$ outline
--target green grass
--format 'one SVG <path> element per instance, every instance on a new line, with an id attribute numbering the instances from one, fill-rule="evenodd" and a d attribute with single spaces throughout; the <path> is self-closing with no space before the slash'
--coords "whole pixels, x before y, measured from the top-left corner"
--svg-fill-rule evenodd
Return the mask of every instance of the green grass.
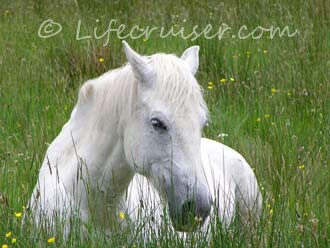
<path id="1" fill-rule="evenodd" d="M 218 133 L 227 133 L 229 137 L 219 140 L 240 152 L 253 167 L 261 187 L 264 200 L 264 209 L 259 226 L 247 234 L 235 222 L 229 230 L 213 229 L 212 247 L 247 247 L 248 243 L 253 247 L 330 247 L 330 148 L 329 144 L 330 136 L 330 3 L 326 0 L 232 1 L 220 3 L 216 1 L 155 1 L 151 3 L 144 1 L 117 1 L 113 3 L 102 1 L 17 1 L 2 0 L 0 6 L 0 245 L 5 244 L 15 247 L 49 246 L 68 247 L 110 247 L 134 246 L 129 241 L 130 227 L 114 231 L 109 240 L 101 234 L 89 237 L 82 241 L 78 232 L 65 241 L 60 238 L 60 228 L 56 234 L 44 229 L 37 230 L 29 225 L 21 227 L 21 219 L 15 217 L 14 212 L 21 212 L 31 195 L 47 145 L 54 139 L 68 118 L 77 98 L 78 87 L 86 80 L 121 65 L 125 62 L 121 41 L 112 33 L 108 46 L 102 46 L 104 40 L 93 39 L 80 41 L 75 40 L 78 19 L 82 19 L 82 31 L 86 34 L 92 34 L 95 25 L 105 32 L 109 20 L 114 19 L 130 28 L 136 24 L 143 26 L 185 27 L 188 32 L 195 24 L 204 27 L 210 22 L 216 30 L 222 22 L 228 24 L 233 30 L 221 40 L 200 38 L 193 42 L 176 37 L 160 38 L 155 32 L 146 42 L 143 38 L 135 40 L 127 39 L 131 46 L 142 54 L 161 52 L 181 54 L 189 45 L 200 44 L 200 66 L 197 78 L 204 89 L 211 116 L 210 126 L 205 129 L 205 136 L 217 140 Z M 251 38 L 240 40 L 231 37 L 244 24 L 251 31 L 258 26 L 266 27 L 277 26 L 282 28 L 288 25 L 292 31 L 299 29 L 300 36 L 268 39 L 267 34 L 256 40 Z M 153 239 L 147 246 L 162 247 L 206 246 L 201 234 L 191 235 L 187 244 L 165 227 L 159 240 Z M 40 24 L 49 17 L 62 24 L 63 30 L 58 36 L 43 40 L 37 35 Z M 17 243 L 13 245 L 5 235 L 10 230 L 17 239 Z M 47 244 L 47 239 L 53 236 L 57 238 L 54 244 Z M 144 239 L 137 237 L 135 246 L 142 246 Z M 206 89 L 210 80 L 214 85 L 212 90 Z M 219 83 L 220 78 L 227 78 L 227 83 Z M 106 60 L 102 63 L 98 62 L 100 57 Z M 228 81 L 231 76 L 236 82 Z"/>

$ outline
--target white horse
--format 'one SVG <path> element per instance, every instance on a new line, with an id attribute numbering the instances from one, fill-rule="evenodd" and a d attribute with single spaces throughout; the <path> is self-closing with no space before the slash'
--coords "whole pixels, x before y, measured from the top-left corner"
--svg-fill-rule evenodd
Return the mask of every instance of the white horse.
<path id="1" fill-rule="evenodd" d="M 86 82 L 80 89 L 78 101 L 71 114 L 70 118 L 54 141 L 49 146 L 39 174 L 38 180 L 30 201 L 30 207 L 37 223 L 45 219 L 52 219 L 56 216 L 61 216 L 61 219 L 67 220 L 66 231 L 68 231 L 70 217 L 77 214 L 82 221 L 92 221 L 95 225 L 109 229 L 111 219 L 118 218 L 120 203 L 135 172 L 145 176 L 166 200 L 173 226 L 177 231 L 189 230 L 191 215 L 195 216 L 203 222 L 210 215 L 212 193 L 208 184 L 202 163 L 201 151 L 201 131 L 207 120 L 207 108 L 202 96 L 201 90 L 194 76 L 198 67 L 198 46 L 194 46 L 186 50 L 180 58 L 167 54 L 156 54 L 149 57 L 141 56 L 131 49 L 126 42 L 122 42 L 129 64 L 105 74 L 96 79 Z"/>
<path id="2" fill-rule="evenodd" d="M 262 198 L 254 172 L 244 158 L 236 151 L 218 142 L 205 138 L 201 138 L 201 152 L 203 168 L 203 172 L 207 180 L 208 186 L 212 195 L 213 205 L 213 211 L 217 211 L 214 215 L 219 218 L 224 227 L 227 227 L 234 219 L 237 210 L 241 221 L 245 224 L 253 224 L 249 221 L 257 221 L 262 208 Z M 162 220 L 163 210 L 166 209 L 166 201 L 163 196 L 158 194 L 157 190 L 148 181 L 146 177 L 136 174 L 129 186 L 126 197 L 122 199 L 122 205 L 121 210 L 129 215 L 131 221 L 138 223 L 146 218 L 146 222 L 150 221 L 150 216 L 152 216 L 153 222 L 151 227 L 160 228 L 162 224 Z M 209 217 L 203 226 L 203 231 L 207 230 L 210 219 Z"/>

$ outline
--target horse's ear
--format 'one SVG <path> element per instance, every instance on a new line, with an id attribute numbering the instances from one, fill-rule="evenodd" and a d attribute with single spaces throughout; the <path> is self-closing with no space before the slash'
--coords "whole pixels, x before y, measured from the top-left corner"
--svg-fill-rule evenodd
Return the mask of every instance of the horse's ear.
<path id="1" fill-rule="evenodd" d="M 133 70 L 134 74 L 139 81 L 143 84 L 148 86 L 154 81 L 153 78 L 154 73 L 146 58 L 142 56 L 137 53 L 129 46 L 127 42 L 123 41 L 122 41 L 126 57 Z"/>
<path id="2" fill-rule="evenodd" d="M 189 67 L 193 75 L 195 75 L 198 69 L 199 65 L 199 46 L 193 46 L 185 50 L 181 57 L 182 60 L 186 62 L 186 63 Z"/>

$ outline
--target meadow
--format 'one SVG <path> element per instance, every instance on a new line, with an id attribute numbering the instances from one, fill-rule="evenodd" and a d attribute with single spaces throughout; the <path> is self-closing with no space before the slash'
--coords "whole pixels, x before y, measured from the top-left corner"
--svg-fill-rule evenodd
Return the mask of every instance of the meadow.
<path id="1" fill-rule="evenodd" d="M 68 240 L 62 240 L 60 232 L 52 233 L 45 229 L 37 229 L 30 225 L 21 226 L 23 214 L 28 211 L 25 207 L 31 195 L 47 146 L 54 139 L 68 119 L 77 99 L 78 89 L 87 80 L 126 63 L 121 41 L 113 31 L 110 35 L 108 43 L 105 47 L 106 37 L 99 39 L 93 34 L 96 26 L 100 35 L 106 31 L 111 20 L 116 20 L 114 27 L 124 24 L 129 31 L 134 25 L 178 29 L 184 27 L 188 35 L 197 24 L 201 30 L 211 23 L 213 35 L 225 23 L 230 29 L 220 38 L 207 39 L 201 36 L 194 40 L 171 35 L 164 38 L 154 31 L 149 38 L 126 39 L 133 48 L 141 54 L 152 54 L 159 52 L 181 54 L 188 46 L 200 45 L 200 66 L 196 77 L 204 90 L 204 96 L 210 110 L 210 124 L 204 130 L 204 136 L 222 142 L 240 152 L 254 169 L 263 195 L 263 212 L 258 226 L 248 232 L 242 230 L 237 221 L 227 230 L 218 229 L 212 230 L 211 247 L 330 247 L 330 241 L 330 4 L 329 0 L 301 1 L 296 0 L 214 1 L 135 1 L 75 0 L 61 1 L 39 0 L 1 0 L 0 9 L 0 243 L 1 247 L 141 247 L 144 241 L 137 235 L 132 241 L 129 228 L 115 231 L 110 239 L 102 236 L 93 236 L 81 239 L 78 232 L 73 231 Z M 209 247 L 201 233 L 191 234 L 188 244 L 164 228 L 161 238 L 149 241 L 147 247 Z M 257 30 L 254 35 L 261 37 L 238 39 L 237 32 L 245 24 L 247 28 L 245 35 L 258 27 L 289 27 L 291 33 L 298 29 L 300 33 L 290 37 L 286 35 L 271 37 L 270 32 Z M 53 37 L 43 38 L 38 35 L 40 25 L 47 19 L 52 19 L 62 25 L 62 31 Z M 81 20 L 80 37 L 90 35 L 88 39 L 76 40 L 78 20 Z"/>

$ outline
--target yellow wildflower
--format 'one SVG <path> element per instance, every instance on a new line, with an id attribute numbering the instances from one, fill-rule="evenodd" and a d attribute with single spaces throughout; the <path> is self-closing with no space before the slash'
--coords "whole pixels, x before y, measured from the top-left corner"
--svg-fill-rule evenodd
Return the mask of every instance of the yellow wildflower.
<path id="1" fill-rule="evenodd" d="M 122 212 L 119 213 L 119 218 L 123 220 L 125 218 L 125 214 Z"/>
<path id="2" fill-rule="evenodd" d="M 209 85 L 207 88 L 210 90 L 214 89 L 213 88 L 213 85 Z"/>
<path id="3" fill-rule="evenodd" d="M 268 51 L 266 49 L 262 51 L 264 52 L 262 53 L 267 54 Z"/>
<path id="4" fill-rule="evenodd" d="M 259 116 L 256 120 L 256 122 L 260 122 L 261 120 L 261 118 Z"/>
<path id="5" fill-rule="evenodd" d="M 15 217 L 17 218 L 21 218 L 22 216 L 22 212 L 15 212 Z"/>
<path id="6" fill-rule="evenodd" d="M 266 118 L 270 118 L 270 114 L 265 114 L 264 117 Z"/>
<path id="7" fill-rule="evenodd" d="M 286 95 L 291 96 L 291 93 L 289 92 L 286 93 L 288 94 Z"/>
<path id="8" fill-rule="evenodd" d="M 5 236 L 7 238 L 11 237 L 12 236 L 12 232 L 7 232 Z"/>
<path id="9" fill-rule="evenodd" d="M 220 79 L 220 83 L 226 83 L 226 79 L 225 78 L 221 78 L 223 79 Z"/>
<path id="10" fill-rule="evenodd" d="M 47 242 L 50 243 L 54 243 L 55 241 L 55 237 L 52 237 L 48 239 Z"/>
<path id="11" fill-rule="evenodd" d="M 3 248 L 8 248 L 8 245 L 7 244 L 3 244 L 2 247 Z"/>
<path id="12" fill-rule="evenodd" d="M 305 168 L 304 164 L 301 165 L 297 167 L 301 170 L 304 170 Z"/>
<path id="13" fill-rule="evenodd" d="M 232 76 L 230 79 L 231 82 L 235 82 L 235 80 Z"/>
<path id="14" fill-rule="evenodd" d="M 12 239 L 11 243 L 14 244 L 18 241 L 17 240 L 16 238 L 12 238 Z"/>
<path id="15" fill-rule="evenodd" d="M 209 87 L 211 84 L 213 87 L 213 82 L 209 81 L 211 82 L 208 82 Z"/>
<path id="16" fill-rule="evenodd" d="M 269 212 L 270 215 L 274 214 L 273 213 L 273 209 L 270 209 Z"/>
<path id="17" fill-rule="evenodd" d="M 271 90 L 272 94 L 276 93 L 278 90 L 276 88 L 272 88 Z"/>
<path id="18" fill-rule="evenodd" d="M 104 58 L 102 57 L 100 57 L 99 60 L 100 63 L 103 63 L 104 62 Z"/>

